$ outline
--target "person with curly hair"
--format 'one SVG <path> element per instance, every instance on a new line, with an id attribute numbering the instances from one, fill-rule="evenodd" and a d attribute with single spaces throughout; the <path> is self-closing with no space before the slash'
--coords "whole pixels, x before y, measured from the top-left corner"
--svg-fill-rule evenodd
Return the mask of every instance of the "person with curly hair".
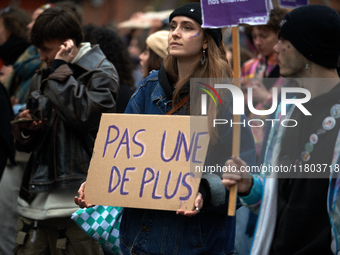
<path id="1" fill-rule="evenodd" d="M 0 11 L 0 58 L 3 62 L 5 66 L 9 66 L 14 64 L 17 59 L 26 49 L 29 46 L 27 30 L 27 26 L 30 22 L 30 17 L 28 13 L 24 10 L 20 8 L 12 6 L 8 6 Z"/>
<path id="2" fill-rule="evenodd" d="M 279 72 L 279 67 L 277 64 L 276 54 L 273 48 L 278 41 L 278 34 L 280 30 L 280 23 L 283 17 L 289 10 L 279 8 L 275 8 L 271 11 L 267 24 L 263 25 L 258 25 L 250 27 L 250 31 L 253 42 L 257 52 L 257 56 L 244 63 L 241 70 L 241 83 L 245 96 L 247 93 L 247 88 L 252 88 L 252 96 L 254 108 L 260 110 L 270 109 L 272 100 L 272 92 L 273 88 L 278 88 L 278 94 L 283 83 L 282 79 L 278 79 L 280 75 Z M 260 157 L 262 147 L 263 139 L 265 135 L 266 125 L 261 126 L 263 127 L 251 127 L 254 136 L 256 147 L 257 157 Z M 245 102 L 248 113 L 247 111 L 247 119 L 263 119 L 268 116 L 259 116 L 249 112 L 247 105 L 247 97 Z"/>
<path id="3" fill-rule="evenodd" d="M 94 45 L 98 44 L 101 49 L 109 61 L 116 67 L 119 77 L 119 87 L 116 113 L 123 113 L 134 90 L 133 65 L 132 60 L 127 49 L 127 47 L 119 36 L 119 34 L 112 27 L 108 26 L 102 26 L 100 27 L 93 24 L 89 24 L 83 27 L 85 41 L 87 41 Z"/>

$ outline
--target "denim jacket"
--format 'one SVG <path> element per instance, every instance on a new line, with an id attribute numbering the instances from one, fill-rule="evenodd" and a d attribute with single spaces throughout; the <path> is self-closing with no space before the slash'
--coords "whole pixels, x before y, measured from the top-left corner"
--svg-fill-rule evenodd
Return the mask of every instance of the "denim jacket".
<path id="1" fill-rule="evenodd" d="M 209 200 L 204 200 L 204 206 L 200 213 L 192 217 L 183 216 L 171 211 L 150 210 L 129 208 L 125 208 L 120 228 L 121 251 L 125 254 L 212 254 L 216 255 L 221 254 L 232 254 L 234 249 L 235 227 L 235 217 L 227 216 L 228 192 L 222 184 L 220 175 L 212 174 L 205 174 L 202 178 L 208 183 L 210 198 Z M 172 107 L 171 103 L 161 85 L 162 81 L 158 76 L 158 72 L 153 72 L 144 80 L 134 94 L 133 94 L 127 107 L 125 113 L 142 114 L 166 114 Z M 205 165 L 224 165 L 225 160 L 231 156 L 231 145 L 232 129 L 227 127 L 221 140 L 214 145 L 209 144 L 208 153 Z M 250 165 L 255 163 L 255 152 L 254 141 L 249 128 L 242 128 L 241 149 L 241 154 Z M 226 112 L 226 118 L 232 118 L 231 112 Z M 213 156 L 219 155 L 219 162 L 215 161 Z"/>

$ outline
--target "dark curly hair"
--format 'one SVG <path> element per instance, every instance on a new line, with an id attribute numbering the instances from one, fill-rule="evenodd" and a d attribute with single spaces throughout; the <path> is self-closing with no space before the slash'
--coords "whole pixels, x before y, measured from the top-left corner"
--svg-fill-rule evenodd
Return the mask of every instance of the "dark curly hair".
<path id="1" fill-rule="evenodd" d="M 7 31 L 9 31 L 11 35 L 26 40 L 28 40 L 27 26 L 31 20 L 30 15 L 25 11 L 24 10 L 17 7 L 12 6 L 8 6 L 0 11 L 0 19 L 2 19 L 4 27 L 5 27 Z"/>
<path id="2" fill-rule="evenodd" d="M 102 26 L 100 27 L 93 24 L 88 24 L 83 27 L 85 41 L 89 42 L 93 45 L 98 44 L 103 52 L 107 58 L 116 68 L 119 75 L 119 79 L 130 87 L 134 86 L 133 71 L 133 63 L 126 46 L 115 30 L 109 26 Z"/>
<path id="3" fill-rule="evenodd" d="M 272 9 L 270 13 L 269 19 L 266 25 L 259 25 L 255 26 L 258 27 L 260 29 L 268 29 L 273 31 L 277 34 L 280 30 L 280 24 L 283 18 L 288 11 L 287 9 L 279 8 L 278 7 L 273 9 Z M 252 29 L 252 25 L 248 28 Z"/>

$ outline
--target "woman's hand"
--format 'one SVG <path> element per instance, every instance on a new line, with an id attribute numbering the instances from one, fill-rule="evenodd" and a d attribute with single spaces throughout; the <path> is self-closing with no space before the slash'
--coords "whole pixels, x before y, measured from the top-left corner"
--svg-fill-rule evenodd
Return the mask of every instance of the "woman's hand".
<path id="1" fill-rule="evenodd" d="M 195 208 L 192 209 L 194 210 L 188 211 L 181 209 L 177 210 L 176 214 L 178 214 L 188 216 L 190 217 L 198 214 L 202 208 L 203 206 L 203 198 L 201 193 L 198 193 L 198 194 L 195 200 Z"/>
<path id="2" fill-rule="evenodd" d="M 86 182 L 83 182 L 78 190 L 78 193 L 79 197 L 75 196 L 74 201 L 80 208 L 87 208 L 95 206 L 90 204 L 89 203 L 88 205 L 84 199 L 84 191 Z"/>
<path id="3" fill-rule="evenodd" d="M 245 169 L 246 165 L 247 166 L 245 162 L 238 157 L 234 156 L 232 158 L 226 161 L 225 165 L 227 166 L 226 168 L 228 172 L 224 172 L 222 176 L 222 184 L 229 190 L 231 186 L 237 184 L 238 192 L 244 194 L 249 194 L 251 190 L 253 182 L 252 178 L 253 178 L 249 172 L 241 171 L 240 172 L 241 168 Z"/>

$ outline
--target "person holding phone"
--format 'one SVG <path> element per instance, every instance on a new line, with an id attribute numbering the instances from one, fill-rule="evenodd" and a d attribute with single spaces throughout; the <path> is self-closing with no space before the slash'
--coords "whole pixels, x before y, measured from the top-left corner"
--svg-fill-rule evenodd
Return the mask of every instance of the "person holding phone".
<path id="1" fill-rule="evenodd" d="M 18 211 L 20 216 L 18 220 L 15 254 L 104 254 L 98 242 L 91 238 L 70 219 L 71 214 L 78 208 L 72 201 L 80 184 L 85 180 L 92 153 L 95 138 L 99 125 L 101 113 L 115 113 L 118 87 L 118 75 L 114 66 L 107 59 L 98 46 L 91 47 L 90 43 L 83 43 L 82 27 L 74 13 L 68 7 L 54 6 L 44 11 L 37 19 L 31 31 L 31 43 L 38 48 L 40 53 L 40 59 L 46 63 L 47 67 L 40 70 L 34 76 L 30 85 L 30 91 L 26 109 L 20 112 L 15 118 L 21 121 L 13 124 L 17 150 L 31 152 L 31 156 L 25 170 L 18 199 Z"/>

